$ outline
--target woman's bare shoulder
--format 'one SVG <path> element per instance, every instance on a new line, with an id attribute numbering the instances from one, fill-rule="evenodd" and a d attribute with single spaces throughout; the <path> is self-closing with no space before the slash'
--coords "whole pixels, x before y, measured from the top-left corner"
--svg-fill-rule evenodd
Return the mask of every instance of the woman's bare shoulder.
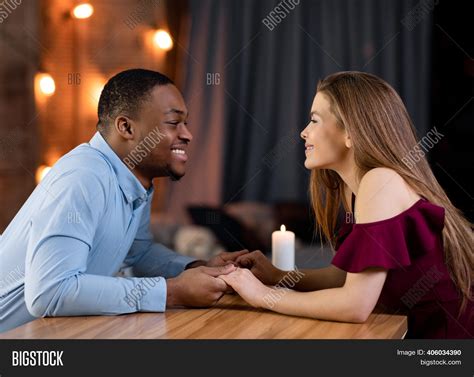
<path id="1" fill-rule="evenodd" d="M 412 190 L 402 176 L 398 174 L 395 170 L 387 168 L 374 168 L 366 173 L 362 178 L 359 185 L 356 200 L 356 215 L 357 223 L 364 223 L 384 220 L 395 216 L 409 208 L 421 197 Z"/>

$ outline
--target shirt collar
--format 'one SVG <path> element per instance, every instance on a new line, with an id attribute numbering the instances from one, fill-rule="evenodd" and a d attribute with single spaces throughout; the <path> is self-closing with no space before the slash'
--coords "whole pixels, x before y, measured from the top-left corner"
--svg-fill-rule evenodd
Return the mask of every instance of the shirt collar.
<path id="1" fill-rule="evenodd" d="M 153 194 L 153 184 L 147 191 L 140 182 L 109 145 L 99 132 L 96 132 L 89 143 L 90 146 L 102 153 L 112 166 L 113 169 L 117 177 L 118 182 L 127 202 L 132 203 L 139 198 L 140 204 Z"/>

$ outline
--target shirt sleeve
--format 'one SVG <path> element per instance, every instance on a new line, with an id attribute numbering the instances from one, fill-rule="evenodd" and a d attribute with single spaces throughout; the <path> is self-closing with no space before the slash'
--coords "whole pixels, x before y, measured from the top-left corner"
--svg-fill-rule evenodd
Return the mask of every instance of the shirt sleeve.
<path id="1" fill-rule="evenodd" d="M 406 240 L 407 236 L 404 229 L 403 224 L 396 222 L 380 222 L 380 224 L 367 225 L 365 224 L 355 224 L 352 230 L 343 240 L 338 246 L 336 253 L 331 263 L 344 271 L 353 273 L 360 272 L 370 267 L 379 267 L 387 269 L 394 269 L 410 265 L 411 262 Z"/>
<path id="2" fill-rule="evenodd" d="M 442 233 L 444 226 L 445 212 L 444 208 L 432 204 L 424 199 L 420 200 L 407 210 L 391 218 L 368 223 L 352 224 L 342 227 L 336 247 L 337 252 L 333 259 L 332 264 L 348 272 L 359 272 L 370 267 L 380 267 L 388 270 L 402 268 L 409 266 L 431 250 L 442 250 Z"/>
<path id="3" fill-rule="evenodd" d="M 41 207 L 32 219 L 25 266 L 25 302 L 29 312 L 34 316 L 112 315 L 141 311 L 164 311 L 166 306 L 166 282 L 164 278 L 122 278 L 86 274 L 88 255 L 92 247 L 96 228 L 105 210 L 108 185 L 99 174 L 89 171 L 76 171 L 57 178 L 49 187 L 37 187 L 47 191 L 46 198 Z"/>
<path id="4" fill-rule="evenodd" d="M 197 259 L 181 255 L 169 249 L 163 245 L 158 243 L 154 243 L 153 237 L 150 230 L 150 221 L 151 199 L 147 202 L 147 206 L 144 210 L 137 233 L 137 234 L 125 261 L 125 264 L 133 267 L 133 271 L 136 276 L 163 276 L 167 278 L 174 277 L 180 274 L 188 264 Z"/>

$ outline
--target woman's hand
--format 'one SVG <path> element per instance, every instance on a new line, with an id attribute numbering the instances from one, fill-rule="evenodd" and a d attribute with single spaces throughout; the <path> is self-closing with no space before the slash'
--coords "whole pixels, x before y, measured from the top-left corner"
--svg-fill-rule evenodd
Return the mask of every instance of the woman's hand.
<path id="1" fill-rule="evenodd" d="M 236 259 L 237 266 L 248 269 L 252 272 L 254 276 L 258 278 L 263 284 L 268 285 L 275 285 L 285 276 L 285 272 L 276 268 L 264 254 L 259 250 L 257 250 L 250 253 L 243 254 Z"/>
<path id="2" fill-rule="evenodd" d="M 238 268 L 234 271 L 226 275 L 220 275 L 219 277 L 235 290 L 246 302 L 255 307 L 264 307 L 265 299 L 268 300 L 273 291 L 273 289 L 262 284 L 253 274 L 250 270 Z"/>

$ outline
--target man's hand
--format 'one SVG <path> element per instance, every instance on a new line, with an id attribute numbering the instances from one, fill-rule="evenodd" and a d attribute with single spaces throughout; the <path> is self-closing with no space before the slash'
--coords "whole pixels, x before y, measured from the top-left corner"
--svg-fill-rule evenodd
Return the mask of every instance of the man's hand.
<path id="1" fill-rule="evenodd" d="M 202 266 L 212 267 L 216 267 L 223 266 L 230 264 L 236 264 L 235 262 L 237 258 L 250 252 L 247 249 L 239 251 L 231 252 L 222 252 L 209 260 L 210 261 L 198 260 L 194 261 L 188 264 L 185 268 L 186 270 Z"/>
<path id="2" fill-rule="evenodd" d="M 234 264 L 238 258 L 244 255 L 249 253 L 249 251 L 245 249 L 244 250 L 232 252 L 222 252 L 216 256 L 210 259 L 206 264 L 206 266 L 211 267 L 223 266 L 229 264 Z"/>
<path id="3" fill-rule="evenodd" d="M 268 285 L 275 285 L 285 276 L 285 272 L 275 267 L 271 262 L 259 249 L 250 253 L 244 254 L 237 258 L 236 262 L 239 267 L 246 268 L 250 270 L 263 284 Z"/>
<path id="4" fill-rule="evenodd" d="M 232 273 L 236 268 L 233 264 L 228 265 L 219 267 L 207 267 L 203 266 L 189 269 L 185 271 L 175 278 L 167 279 L 167 307 L 183 306 L 200 307 L 206 307 L 214 305 L 222 296 L 228 288 L 227 284 L 217 276 Z"/>

